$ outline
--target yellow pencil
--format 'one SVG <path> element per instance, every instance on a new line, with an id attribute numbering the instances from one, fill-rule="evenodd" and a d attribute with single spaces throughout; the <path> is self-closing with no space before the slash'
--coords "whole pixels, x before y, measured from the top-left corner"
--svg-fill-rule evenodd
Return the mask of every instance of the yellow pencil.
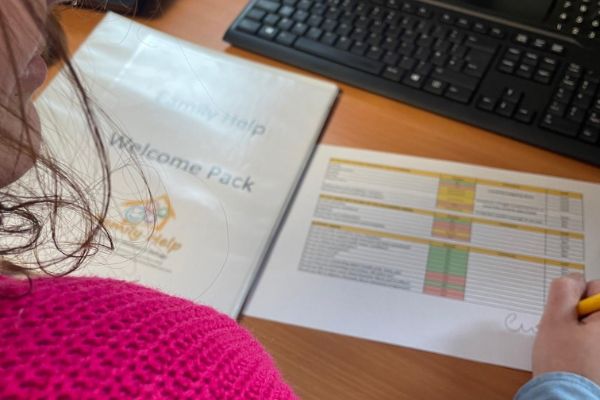
<path id="1" fill-rule="evenodd" d="M 577 306 L 577 310 L 579 317 L 585 316 L 600 310 L 600 293 L 595 295 L 591 296 L 580 301 Z"/>

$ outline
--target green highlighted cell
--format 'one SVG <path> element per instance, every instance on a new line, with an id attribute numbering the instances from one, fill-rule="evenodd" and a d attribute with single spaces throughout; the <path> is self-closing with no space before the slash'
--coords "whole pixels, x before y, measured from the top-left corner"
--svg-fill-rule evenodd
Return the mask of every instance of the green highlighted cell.
<path id="1" fill-rule="evenodd" d="M 468 250 L 454 248 L 441 246 L 431 245 L 429 251 L 423 293 L 458 299 L 464 299 L 464 295 L 469 255 Z"/>

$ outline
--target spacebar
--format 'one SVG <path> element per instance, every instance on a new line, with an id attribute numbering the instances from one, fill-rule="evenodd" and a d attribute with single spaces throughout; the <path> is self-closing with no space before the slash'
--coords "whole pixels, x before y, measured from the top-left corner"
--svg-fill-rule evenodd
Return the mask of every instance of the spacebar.
<path id="1" fill-rule="evenodd" d="M 341 64 L 373 74 L 379 75 L 385 66 L 382 63 L 355 55 L 320 43 L 306 38 L 300 38 L 295 42 L 294 47 L 300 50 Z"/>

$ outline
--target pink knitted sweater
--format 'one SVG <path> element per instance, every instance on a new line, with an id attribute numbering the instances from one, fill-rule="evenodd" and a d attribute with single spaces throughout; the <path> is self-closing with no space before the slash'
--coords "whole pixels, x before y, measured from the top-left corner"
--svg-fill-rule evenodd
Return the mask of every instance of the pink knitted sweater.
<path id="1" fill-rule="evenodd" d="M 90 278 L 34 278 L 31 294 L 15 297 L 27 290 L 27 282 L 0 277 L 0 399 L 270 399 L 294 399 L 294 394 L 282 379 L 270 357 L 250 334 L 229 318 L 211 309 L 140 286 L 113 280 Z"/>

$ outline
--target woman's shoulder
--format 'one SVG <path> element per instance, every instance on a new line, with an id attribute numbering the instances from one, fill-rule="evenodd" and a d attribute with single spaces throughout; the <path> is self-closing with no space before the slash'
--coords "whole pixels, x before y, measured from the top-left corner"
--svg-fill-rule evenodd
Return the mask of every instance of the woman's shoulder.
<path id="1" fill-rule="evenodd" d="M 116 397 L 173 398 L 186 397 L 203 398 L 292 398 L 292 393 L 282 381 L 270 358 L 257 341 L 233 320 L 209 307 L 203 306 L 138 285 L 112 279 L 63 277 L 33 279 L 29 282 L 0 277 L 0 370 L 9 371 L 0 375 L 0 398 L 21 395 L 36 397 L 66 393 L 87 394 L 93 392 L 104 398 Z"/>

